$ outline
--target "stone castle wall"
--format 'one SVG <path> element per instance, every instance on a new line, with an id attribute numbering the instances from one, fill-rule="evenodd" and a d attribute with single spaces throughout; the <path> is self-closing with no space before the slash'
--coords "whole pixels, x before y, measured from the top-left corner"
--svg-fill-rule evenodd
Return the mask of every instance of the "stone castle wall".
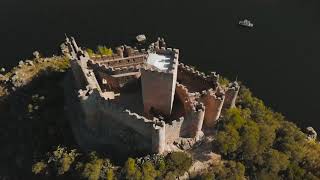
<path id="1" fill-rule="evenodd" d="M 115 122 L 121 126 L 129 128 L 143 137 L 144 141 L 142 143 L 140 139 L 136 139 L 134 143 L 137 147 L 141 146 L 142 150 L 144 147 L 146 151 L 151 150 L 155 153 L 161 153 L 165 148 L 165 126 L 164 122 L 159 120 L 155 118 L 151 120 L 145 118 L 135 113 L 133 113 L 129 110 L 125 109 L 113 102 L 111 102 L 102 98 L 97 90 L 88 91 L 85 96 L 80 94 L 80 103 L 85 116 L 85 123 L 88 128 L 94 131 L 106 131 L 105 134 L 111 134 L 107 131 L 115 131 L 115 129 L 110 129 L 109 122 Z M 105 139 L 106 142 L 111 140 L 109 139 Z"/>
<path id="2" fill-rule="evenodd" d="M 97 63 L 89 59 L 88 63 L 88 67 L 89 67 L 93 70 L 97 77 L 99 83 L 102 89 L 111 89 L 116 92 L 120 92 L 120 87 L 124 84 L 132 79 L 138 79 L 141 75 L 140 68 L 142 67 L 138 66 L 133 66 L 118 68 L 108 67 L 105 65 Z"/>
<path id="3" fill-rule="evenodd" d="M 144 64 L 146 62 L 146 58 L 147 54 L 145 52 L 141 52 L 138 50 L 128 46 L 122 46 L 117 48 L 117 53 L 110 56 L 101 56 L 99 57 L 93 56 L 92 59 L 97 62 L 101 64 L 108 66 L 106 67 L 119 68 L 129 66 L 135 66 L 140 64 Z"/>
<path id="4" fill-rule="evenodd" d="M 211 75 L 206 75 L 205 73 L 195 70 L 194 68 L 187 65 L 185 65 L 182 63 L 180 63 L 178 67 L 178 77 L 177 75 L 178 82 L 179 82 L 183 84 L 188 88 L 190 92 L 200 92 L 211 88 L 215 89 L 217 86 L 217 81 L 219 77 L 220 76 L 213 72 Z"/>
<path id="5" fill-rule="evenodd" d="M 202 127 L 204 118 L 205 106 L 194 99 L 194 98 L 185 86 L 181 84 L 177 83 L 176 91 L 177 95 L 182 102 L 184 107 L 185 115 L 185 117 L 183 125 L 181 129 L 180 128 L 181 134 L 182 136 L 189 137 L 193 137 L 197 136 L 202 133 Z"/>
<path id="6" fill-rule="evenodd" d="M 89 83 L 86 78 L 85 75 L 82 70 L 80 65 L 76 62 L 74 61 L 69 62 L 71 63 L 71 67 L 73 67 L 70 69 L 74 72 L 72 73 L 78 76 L 74 76 L 76 85 L 77 88 L 82 89 L 86 87 Z"/>
<path id="7" fill-rule="evenodd" d="M 120 156 L 119 159 L 122 156 L 134 155 L 134 152 L 150 153 L 150 149 L 152 146 L 152 140 L 136 132 L 129 127 L 126 126 L 113 119 L 112 117 L 105 117 L 96 110 L 94 105 L 91 109 L 89 106 L 91 112 L 95 112 L 91 114 L 84 110 L 84 108 L 88 108 L 89 104 L 83 105 L 78 97 L 78 93 L 74 91 L 77 87 L 73 87 L 74 77 L 69 74 L 69 79 L 66 80 L 65 87 L 65 94 L 67 94 L 66 102 L 67 112 L 75 138 L 79 145 L 85 150 L 101 150 L 105 152 L 108 151 L 108 152 L 113 151 L 112 155 L 116 154 Z M 90 99 L 86 102 L 89 103 Z M 98 119 L 92 119 L 93 117 Z M 89 117 L 89 121 L 87 120 Z"/>
<path id="8" fill-rule="evenodd" d="M 189 112 L 194 108 L 194 104 L 192 103 L 194 103 L 191 99 L 190 94 L 187 88 L 183 85 L 179 83 L 177 83 L 176 86 L 176 93 L 179 98 L 181 101 L 183 105 L 185 113 L 188 112 Z"/>
<path id="9" fill-rule="evenodd" d="M 165 125 L 166 135 L 165 133 L 166 142 L 167 144 L 171 144 L 177 139 L 180 137 L 184 137 L 185 136 L 185 132 L 182 132 L 184 120 L 184 118 L 182 117 L 178 119 L 166 124 Z"/>
<path id="10" fill-rule="evenodd" d="M 89 60 L 88 63 L 88 67 L 89 67 L 96 71 L 104 72 L 110 75 L 122 74 L 126 73 L 135 72 L 139 72 L 142 65 L 128 65 L 124 67 L 115 67 L 109 66 L 105 64 L 102 64 L 98 62 L 91 60 Z"/>
<path id="11" fill-rule="evenodd" d="M 137 55 L 124 58 L 120 59 L 122 60 L 116 60 L 118 59 L 113 60 L 103 61 L 99 63 L 104 64 L 111 67 L 118 67 L 133 66 L 145 63 L 146 61 L 146 54 L 140 54 L 142 55 Z"/>

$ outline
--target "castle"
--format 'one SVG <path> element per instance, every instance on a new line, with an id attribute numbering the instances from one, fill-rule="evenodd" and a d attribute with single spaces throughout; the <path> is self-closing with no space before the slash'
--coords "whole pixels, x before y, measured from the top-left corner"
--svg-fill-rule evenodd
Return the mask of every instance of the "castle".
<path id="1" fill-rule="evenodd" d="M 66 37 L 65 45 L 62 50 L 71 60 L 71 74 L 67 85 L 71 87 L 65 96 L 76 95 L 69 99 L 67 105 L 73 130 L 77 141 L 83 147 L 95 148 L 105 146 L 114 146 L 116 150 L 139 151 L 150 153 L 163 153 L 169 151 L 183 139 L 190 139 L 195 142 L 199 140 L 214 127 L 220 116 L 222 110 L 233 107 L 240 87 L 237 82 L 230 83 L 227 87 L 223 87 L 218 83 L 219 75 L 214 72 L 207 75 L 179 62 L 179 50 L 166 47 L 165 41 L 160 38 L 147 49 L 139 49 L 124 45 L 116 48 L 115 53 L 109 56 L 91 56 L 77 45 L 74 39 Z"/>

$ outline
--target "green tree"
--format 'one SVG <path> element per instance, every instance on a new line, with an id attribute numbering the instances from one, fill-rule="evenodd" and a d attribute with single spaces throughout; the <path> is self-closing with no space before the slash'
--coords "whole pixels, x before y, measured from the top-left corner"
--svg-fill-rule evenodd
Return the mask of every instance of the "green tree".
<path id="1" fill-rule="evenodd" d="M 166 170 L 166 165 L 164 160 L 162 159 L 158 161 L 156 165 L 157 169 L 158 169 L 159 175 L 160 176 L 164 175 Z"/>
<path id="2" fill-rule="evenodd" d="M 290 162 L 289 159 L 289 157 L 285 154 L 276 150 L 272 149 L 271 149 L 266 153 L 264 155 L 265 163 L 263 168 L 268 170 L 268 172 L 272 172 L 272 173 L 276 174 L 280 171 L 286 170 Z"/>
<path id="3" fill-rule="evenodd" d="M 103 159 L 99 159 L 96 155 L 94 152 L 90 154 L 89 162 L 85 163 L 83 168 L 82 177 L 86 178 L 90 180 L 98 180 L 100 177 L 102 167 L 103 163 Z"/>
<path id="4" fill-rule="evenodd" d="M 190 156 L 187 154 L 183 152 L 172 152 L 166 156 L 166 166 L 167 172 L 171 171 L 172 172 L 176 175 L 182 175 L 187 171 L 188 171 L 192 164 L 192 160 Z"/>
<path id="5" fill-rule="evenodd" d="M 138 180 L 142 178 L 142 174 L 138 165 L 136 164 L 135 159 L 131 158 L 128 158 L 128 159 L 125 164 L 125 166 L 124 166 L 122 171 L 124 175 L 124 178 L 130 180 Z"/>
<path id="6" fill-rule="evenodd" d="M 213 166 L 211 172 L 206 173 L 200 176 L 200 179 L 203 180 L 209 179 L 226 180 L 241 180 L 245 179 L 245 167 L 242 163 L 233 161 L 224 161 L 220 164 Z"/>
<path id="7" fill-rule="evenodd" d="M 230 127 L 223 131 L 219 132 L 216 137 L 216 141 L 214 142 L 214 146 L 218 151 L 220 153 L 226 156 L 232 155 L 230 154 L 234 152 L 238 149 L 238 148 L 240 144 L 240 138 L 239 134 L 237 130 L 231 127 Z"/>
<path id="8" fill-rule="evenodd" d="M 142 165 L 143 179 L 144 180 L 152 180 L 156 178 L 158 174 L 158 173 L 155 168 L 153 164 L 154 163 L 152 163 L 148 161 L 146 162 Z"/>
<path id="9" fill-rule="evenodd" d="M 107 46 L 103 46 L 99 45 L 97 48 L 99 54 L 104 55 L 111 56 L 113 53 L 112 49 L 110 48 L 105 47 Z"/>
<path id="10" fill-rule="evenodd" d="M 94 54 L 95 54 L 93 50 L 88 48 L 87 47 L 86 51 L 91 58 Z"/>
<path id="11" fill-rule="evenodd" d="M 115 179 L 115 175 L 113 169 L 109 168 L 108 168 L 106 172 L 106 179 L 109 180 L 114 180 Z"/>
<path id="12" fill-rule="evenodd" d="M 71 150 L 69 150 L 65 147 L 62 147 L 58 146 L 55 151 L 52 152 L 54 153 L 49 153 L 49 161 L 47 162 L 55 164 L 53 166 L 58 175 L 62 175 L 69 171 L 71 167 L 71 165 L 75 162 L 76 158 L 80 155 L 75 149 Z"/>
<path id="13" fill-rule="evenodd" d="M 246 160 L 253 160 L 258 154 L 260 131 L 260 130 L 258 126 L 255 122 L 251 121 L 247 121 L 246 126 L 245 124 L 241 130 L 241 150 L 242 158 L 244 158 Z"/>

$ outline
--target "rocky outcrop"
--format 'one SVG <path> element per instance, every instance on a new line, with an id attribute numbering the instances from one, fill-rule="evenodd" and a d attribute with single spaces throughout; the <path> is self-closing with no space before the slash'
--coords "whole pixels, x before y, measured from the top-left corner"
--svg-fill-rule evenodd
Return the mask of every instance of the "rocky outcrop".
<path id="1" fill-rule="evenodd" d="M 313 127 L 307 127 L 306 129 L 306 133 L 309 140 L 316 140 L 317 138 L 317 133 L 314 129 Z"/>

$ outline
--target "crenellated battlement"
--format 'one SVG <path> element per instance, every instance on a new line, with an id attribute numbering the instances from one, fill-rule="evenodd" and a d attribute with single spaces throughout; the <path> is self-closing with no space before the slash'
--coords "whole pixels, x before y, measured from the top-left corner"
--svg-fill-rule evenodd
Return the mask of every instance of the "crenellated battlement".
<path id="1" fill-rule="evenodd" d="M 218 101 L 222 101 L 221 102 L 224 100 L 225 92 L 223 91 L 216 91 L 211 88 L 210 89 L 202 91 L 201 94 L 201 96 L 211 96 Z"/>
<path id="2" fill-rule="evenodd" d="M 184 63 L 179 63 L 178 68 L 178 81 L 184 84 L 193 92 L 200 92 L 211 88 L 215 89 L 218 87 L 218 83 L 219 75 L 215 72 L 211 72 L 210 75 L 207 75 L 203 72 L 197 70 L 193 67 L 186 65 L 182 64 Z"/>
<path id="3" fill-rule="evenodd" d="M 177 82 L 176 87 L 176 92 L 178 96 L 182 102 L 184 106 L 186 112 L 188 112 L 192 110 L 196 110 L 195 105 L 195 100 L 193 100 L 192 101 L 191 96 L 187 88 L 183 85 Z"/>
<path id="4" fill-rule="evenodd" d="M 205 110 L 205 106 L 200 102 L 197 100 L 197 96 L 194 95 L 194 93 L 190 93 L 187 88 L 187 87 L 177 82 L 176 87 L 176 92 L 183 104 L 185 108 L 186 112 L 192 112 L 190 111 L 196 112 L 203 111 Z"/>
<path id="5" fill-rule="evenodd" d="M 97 110 L 101 110 L 103 112 L 107 113 L 117 114 L 119 118 L 115 118 L 119 121 L 128 125 L 132 124 L 133 125 L 139 124 L 142 129 L 141 125 L 144 124 L 145 128 L 150 128 L 155 129 L 164 128 L 164 121 L 159 120 L 158 118 L 154 117 L 151 119 L 149 119 L 130 110 L 120 105 L 119 105 L 111 100 L 107 100 L 99 95 L 99 92 L 95 89 L 91 89 L 89 88 L 85 90 L 79 90 L 79 96 L 78 96 L 81 103 L 86 109 L 92 104 L 90 103 L 95 103 L 98 108 Z"/>
<path id="6" fill-rule="evenodd" d="M 211 76 L 206 75 L 204 72 L 201 72 L 197 70 L 193 67 L 186 65 L 182 63 L 179 63 L 179 68 L 181 68 L 181 70 L 188 72 L 192 74 L 194 74 L 194 76 L 199 77 L 203 79 L 207 79 Z"/>
<path id="7" fill-rule="evenodd" d="M 103 72 L 110 73 L 114 71 L 114 68 L 112 67 L 108 67 L 107 65 L 98 63 L 99 62 L 95 62 L 95 61 L 90 59 L 88 62 L 88 67 L 89 67 L 96 70 Z"/>
<path id="8" fill-rule="evenodd" d="M 147 57 L 148 58 L 147 61 L 148 63 L 144 66 L 143 67 L 144 70 L 149 70 L 153 72 L 159 72 L 171 74 L 175 74 L 177 72 L 179 55 L 179 49 L 167 48 L 163 47 L 159 49 L 154 49 L 154 51 L 153 53 L 149 53 Z M 168 58 L 166 61 L 167 61 L 168 65 L 165 69 L 166 70 L 160 69 L 148 61 L 151 61 L 149 60 L 153 54 L 154 53 L 158 55 L 162 55 Z M 163 61 L 165 60 L 161 60 Z"/>
<path id="9" fill-rule="evenodd" d="M 142 65 L 146 63 L 147 56 L 147 52 L 134 49 L 129 46 L 121 46 L 116 48 L 117 52 L 116 54 L 113 54 L 109 56 L 104 55 L 98 56 L 91 56 L 91 60 L 99 64 L 104 65 L 108 68 L 112 68 L 110 69 L 117 68 L 121 68 L 119 69 L 126 67 Z"/>
<path id="10" fill-rule="evenodd" d="M 201 95 L 199 99 L 205 106 L 206 108 L 206 110 L 204 118 L 204 124 L 205 128 L 213 128 L 220 116 L 225 99 L 225 92 L 220 88 L 222 87 L 219 87 L 215 90 L 211 89 L 203 91 L 202 91 Z"/>
<path id="11" fill-rule="evenodd" d="M 89 67 L 98 72 L 104 72 L 110 75 L 126 73 L 132 72 L 136 72 L 140 71 L 140 69 L 145 65 L 133 65 L 121 67 L 114 68 L 114 67 L 107 66 L 106 64 L 101 64 L 92 60 L 89 60 L 88 63 L 88 67 Z"/>

